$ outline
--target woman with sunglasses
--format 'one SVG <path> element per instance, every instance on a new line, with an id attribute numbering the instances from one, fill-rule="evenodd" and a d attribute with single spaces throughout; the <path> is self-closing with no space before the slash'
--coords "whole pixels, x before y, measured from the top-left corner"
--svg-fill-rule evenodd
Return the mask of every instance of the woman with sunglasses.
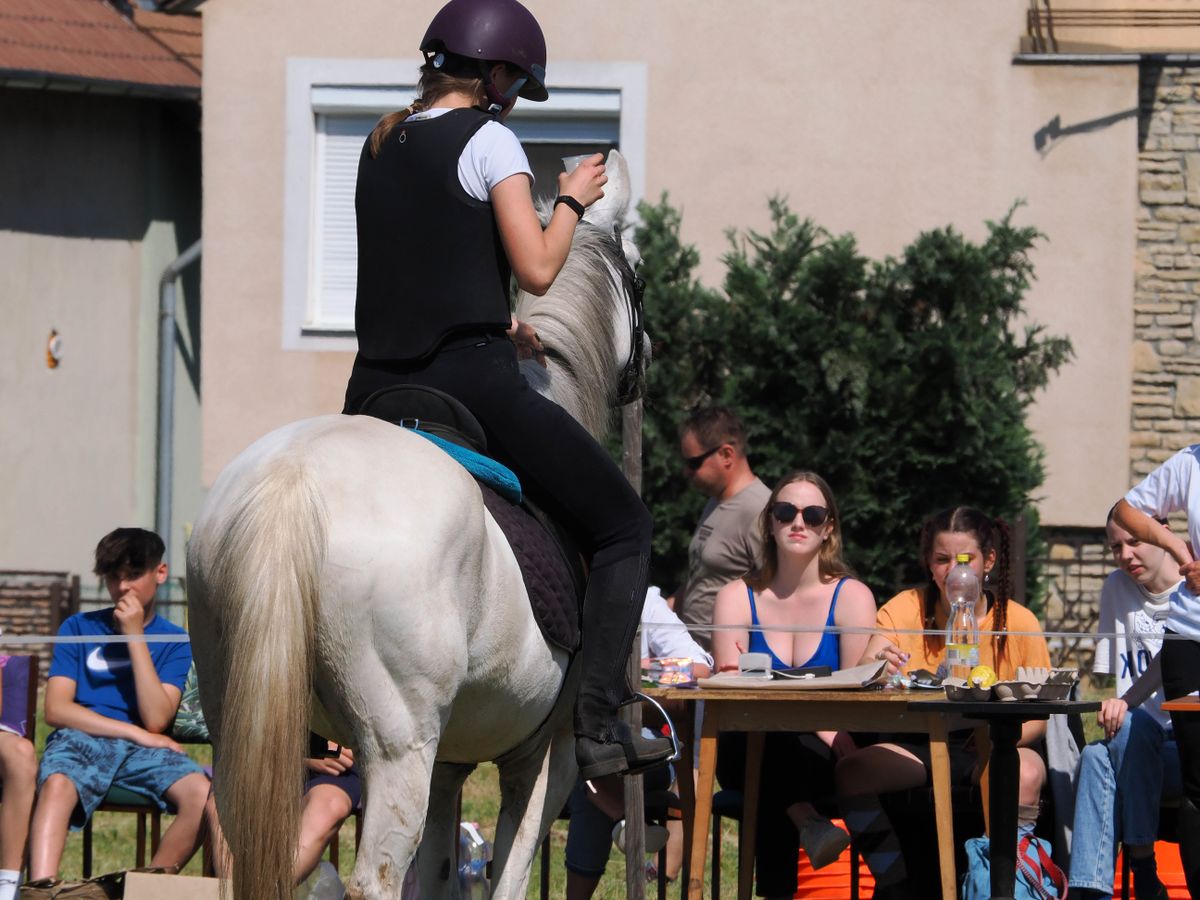
<path id="1" fill-rule="evenodd" d="M 842 560 L 842 542 L 837 507 L 827 482 L 812 472 L 793 472 L 777 483 L 759 520 L 763 543 L 757 568 L 741 580 L 725 585 L 717 595 L 714 613 L 714 657 L 718 669 L 737 670 L 742 652 L 767 653 L 774 669 L 826 666 L 835 670 L 858 661 L 866 649 L 875 616 L 874 596 Z M 796 890 L 797 848 L 803 846 L 814 869 L 834 861 L 849 844 L 849 836 L 812 805 L 831 798 L 834 752 L 853 745 L 832 731 L 812 735 L 768 733 L 764 745 L 756 856 L 758 893 L 768 897 L 792 897 Z M 744 766 L 744 735 L 722 736 L 719 773 L 722 786 L 740 785 Z M 834 626 L 860 630 L 845 634 L 831 630 Z"/>
<path id="2" fill-rule="evenodd" d="M 981 637 L 980 663 L 991 668 L 1000 680 L 1015 680 L 1018 666 L 1049 667 L 1050 657 L 1038 618 L 1023 606 L 1010 601 L 1009 534 L 1006 524 L 970 507 L 961 506 L 943 511 L 924 522 L 920 535 L 920 558 L 929 576 L 925 586 L 903 591 L 879 609 L 875 634 L 860 661 L 888 660 L 891 672 L 936 671 L 945 656 L 945 632 L 950 610 L 944 582 L 958 555 L 965 554 L 984 588 L 975 611 Z M 895 735 L 845 755 L 837 764 L 837 789 L 844 818 L 876 880 L 876 898 L 918 897 L 924 894 L 908 883 L 908 874 L 897 837 L 880 804 L 878 795 L 929 784 L 930 754 L 927 739 L 912 735 Z M 1044 761 L 1035 746 L 1045 737 L 1046 721 L 1024 722 L 1019 746 L 1020 762 L 1019 833 L 1031 833 L 1036 822 L 1040 791 L 1046 775 Z M 976 776 L 977 761 L 971 728 L 950 734 L 951 775 L 954 783 L 970 785 Z"/>

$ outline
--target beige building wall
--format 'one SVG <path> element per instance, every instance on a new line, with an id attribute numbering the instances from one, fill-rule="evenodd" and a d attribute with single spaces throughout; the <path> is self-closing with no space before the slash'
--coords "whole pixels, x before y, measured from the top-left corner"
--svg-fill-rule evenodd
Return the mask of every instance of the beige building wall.
<path id="1" fill-rule="evenodd" d="M 1074 339 L 1077 356 L 1039 401 L 1032 420 L 1047 450 L 1048 478 L 1040 504 L 1044 523 L 1094 525 L 1126 486 L 1129 449 L 1132 294 L 1137 174 L 1136 65 L 1045 66 L 1013 64 L 1025 27 L 1025 0 L 960 3 L 865 0 L 851 4 L 754 0 L 737 6 L 681 0 L 617 0 L 587 15 L 577 4 L 530 2 L 548 37 L 551 87 L 556 65 L 626 61 L 646 66 L 644 196 L 654 200 L 665 190 L 684 214 L 683 237 L 701 250 L 704 280 L 719 283 L 726 228 L 765 228 L 768 196 L 785 194 L 794 210 L 835 232 L 853 231 L 870 255 L 897 253 L 921 230 L 950 224 L 976 239 L 1018 199 L 1026 200 L 1015 221 L 1036 225 L 1048 236 L 1034 254 L 1039 278 L 1030 295 L 1031 319 Z M 440 0 L 361 0 L 353 9 L 303 0 L 263 0 L 245 5 L 214 0 L 205 5 L 205 383 L 202 474 L 207 484 L 242 447 L 272 428 L 298 417 L 339 409 L 351 354 L 282 349 L 286 72 L 289 59 L 410 60 Z M 397 83 L 413 77 L 397 65 Z"/>
<path id="2" fill-rule="evenodd" d="M 0 569 L 66 570 L 84 575 L 85 592 L 97 588 L 90 574 L 95 541 L 118 524 L 154 528 L 159 273 L 198 233 L 199 157 L 194 122 L 153 102 L 32 90 L 0 90 L 0 120 L 5 123 L 0 156 L 0 370 Z M 199 505 L 199 396 L 191 366 L 181 354 L 177 361 L 175 504 L 177 524 L 192 518 Z M 192 358 L 197 350 L 198 292 L 194 277 L 180 304 L 181 344 Z M 56 369 L 46 367 L 46 345 L 51 328 L 61 336 L 62 360 Z M 173 528 L 175 559 L 181 560 L 182 527 Z"/>

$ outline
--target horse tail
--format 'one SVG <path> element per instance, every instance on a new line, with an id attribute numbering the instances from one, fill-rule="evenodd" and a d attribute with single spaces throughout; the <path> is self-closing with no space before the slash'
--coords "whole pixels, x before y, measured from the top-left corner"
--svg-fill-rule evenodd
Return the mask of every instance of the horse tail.
<path id="1" fill-rule="evenodd" d="M 239 900 L 284 900 L 294 895 L 293 869 L 301 812 L 301 773 L 307 751 L 320 575 L 327 547 L 327 524 L 323 501 L 305 464 L 295 456 L 271 459 L 264 476 L 236 501 L 216 544 L 214 577 L 207 589 L 224 641 L 225 691 L 220 708 L 216 766 L 222 825 L 233 857 L 233 894 Z"/>

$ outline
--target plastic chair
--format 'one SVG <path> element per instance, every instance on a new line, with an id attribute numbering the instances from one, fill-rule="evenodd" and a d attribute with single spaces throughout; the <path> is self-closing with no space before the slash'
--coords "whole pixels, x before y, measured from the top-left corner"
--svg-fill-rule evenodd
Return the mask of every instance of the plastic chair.
<path id="1" fill-rule="evenodd" d="M 122 788 L 111 788 L 95 811 L 136 815 L 135 859 L 138 867 L 147 866 L 147 821 L 149 821 L 149 858 L 156 854 L 161 838 L 161 811 L 157 805 L 140 795 Z M 208 733 L 199 704 L 199 696 L 194 663 L 190 669 L 170 736 L 180 744 L 205 745 L 210 744 Z M 91 877 L 93 865 L 93 815 L 86 823 L 82 831 L 82 872 L 85 879 Z M 206 833 L 202 847 L 202 870 L 205 875 L 215 875 L 209 838 Z M 205 770 L 211 781 L 212 773 L 206 766 Z"/>
<path id="2" fill-rule="evenodd" d="M 722 789 L 713 794 L 712 809 L 712 845 L 710 855 L 711 874 L 710 878 L 713 897 L 721 897 L 721 865 L 722 819 L 728 818 L 740 823 L 742 818 L 744 798 L 741 791 L 730 789 Z M 738 854 L 741 859 L 741 830 L 739 826 L 738 835 Z"/>

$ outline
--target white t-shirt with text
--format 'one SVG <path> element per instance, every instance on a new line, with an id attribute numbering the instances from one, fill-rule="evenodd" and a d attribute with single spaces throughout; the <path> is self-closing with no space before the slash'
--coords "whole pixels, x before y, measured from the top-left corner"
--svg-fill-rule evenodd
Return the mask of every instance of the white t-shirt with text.
<path id="1" fill-rule="evenodd" d="M 1108 576 L 1101 590 L 1098 630 L 1103 634 L 1116 633 L 1117 639 L 1102 637 L 1096 641 L 1093 671 L 1099 674 L 1116 674 L 1116 696 L 1122 698 L 1162 649 L 1162 638 L 1148 635 L 1162 635 L 1166 625 L 1170 597 L 1177 585 L 1157 594 L 1148 591 L 1119 569 Z M 1148 713 L 1165 729 L 1170 729 L 1170 715 L 1161 709 L 1163 697 L 1160 687 L 1139 706 Z"/>

